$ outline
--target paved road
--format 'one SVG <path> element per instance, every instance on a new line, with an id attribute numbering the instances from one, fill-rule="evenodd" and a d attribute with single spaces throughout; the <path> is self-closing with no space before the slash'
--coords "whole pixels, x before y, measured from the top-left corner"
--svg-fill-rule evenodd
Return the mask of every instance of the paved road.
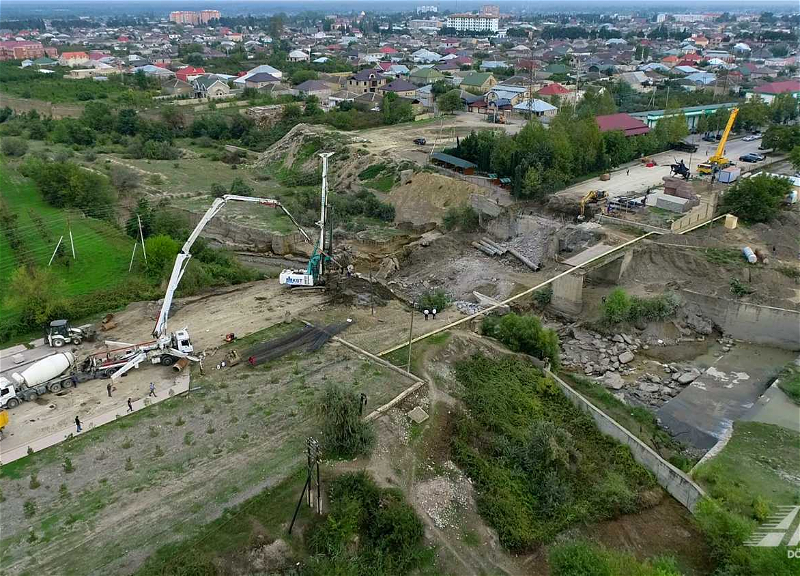
<path id="1" fill-rule="evenodd" d="M 625 196 L 637 196 L 643 194 L 650 187 L 662 185 L 664 176 L 670 176 L 670 164 L 677 160 L 683 159 L 692 172 L 696 174 L 697 165 L 707 159 L 709 155 L 714 153 L 716 145 L 700 141 L 698 152 L 691 155 L 682 152 L 672 151 L 657 154 L 651 157 L 658 162 L 656 166 L 649 168 L 639 163 L 633 163 L 611 173 L 611 181 L 602 181 L 598 178 L 590 179 L 558 192 L 556 196 L 571 198 L 578 200 L 591 190 L 604 190 L 608 192 L 610 197 Z M 741 155 L 751 152 L 758 152 L 759 140 L 748 142 L 739 139 L 728 142 L 726 150 L 727 157 L 733 160 L 742 168 L 756 168 L 759 164 L 750 164 L 737 161 Z"/>
<path id="2" fill-rule="evenodd" d="M 10 374 L 14 372 L 19 372 L 23 370 L 32 363 L 40 359 L 53 354 L 61 350 L 71 350 L 71 347 L 66 347 L 62 349 L 55 349 L 45 345 L 38 346 L 34 348 L 29 349 L 23 345 L 8 348 L 0 351 L 0 375 L 10 380 Z M 20 363 L 14 361 L 13 356 L 20 354 L 23 359 Z"/>

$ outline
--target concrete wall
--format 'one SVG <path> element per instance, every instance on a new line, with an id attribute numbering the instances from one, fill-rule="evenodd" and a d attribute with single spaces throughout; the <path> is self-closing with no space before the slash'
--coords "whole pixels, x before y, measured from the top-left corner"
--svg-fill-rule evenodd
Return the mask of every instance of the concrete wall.
<path id="1" fill-rule="evenodd" d="M 552 282 L 552 295 L 550 306 L 554 309 L 560 312 L 571 315 L 578 315 L 582 311 L 583 305 L 583 301 L 582 296 L 585 272 L 579 269 L 569 274 L 559 277 Z"/>
<path id="2" fill-rule="evenodd" d="M 672 496 L 689 510 L 693 512 L 697 503 L 706 496 L 703 489 L 684 473 L 663 459 L 659 455 L 630 432 L 596 407 L 588 400 L 551 372 L 547 371 L 548 375 L 552 377 L 569 399 L 579 408 L 590 415 L 601 432 L 610 436 L 621 443 L 629 447 L 635 460 L 654 474 L 659 484 Z"/>
<path id="3" fill-rule="evenodd" d="M 702 311 L 703 315 L 710 319 L 727 334 L 735 338 L 759 344 L 770 345 L 791 350 L 800 350 L 800 312 L 793 310 L 754 304 L 707 295 L 688 290 L 682 290 L 681 295 L 686 301 L 696 304 Z"/>

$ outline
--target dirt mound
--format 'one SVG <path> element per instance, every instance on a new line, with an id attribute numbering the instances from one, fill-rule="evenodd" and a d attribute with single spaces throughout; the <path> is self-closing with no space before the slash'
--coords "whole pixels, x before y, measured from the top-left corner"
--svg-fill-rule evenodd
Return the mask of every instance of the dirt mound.
<path id="1" fill-rule="evenodd" d="M 256 166 L 268 166 L 279 162 L 286 167 L 291 167 L 303 147 L 313 141 L 318 143 L 318 150 L 322 149 L 324 144 L 335 143 L 335 134 L 322 126 L 310 125 L 301 123 L 293 127 L 278 141 L 261 154 L 256 162 Z"/>
<path id="2" fill-rule="evenodd" d="M 747 265 L 744 260 L 719 263 L 714 261 L 717 253 L 700 248 L 649 243 L 635 251 L 630 265 L 623 276 L 623 284 L 628 285 L 634 283 L 644 286 L 646 291 L 660 293 L 667 289 L 687 289 L 723 298 L 735 298 L 731 293 L 731 281 L 736 278 L 754 291 L 740 300 L 754 303 L 796 309 L 798 305 L 792 301 L 797 295 L 795 281 L 772 267 L 760 265 Z"/>
<path id="3" fill-rule="evenodd" d="M 388 196 L 388 200 L 395 206 L 396 211 L 395 222 L 407 222 L 418 225 L 434 222 L 439 223 L 448 208 L 468 203 L 473 194 L 479 194 L 483 191 L 478 186 L 441 175 L 427 172 L 419 172 L 413 176 L 410 182 L 394 188 Z"/>

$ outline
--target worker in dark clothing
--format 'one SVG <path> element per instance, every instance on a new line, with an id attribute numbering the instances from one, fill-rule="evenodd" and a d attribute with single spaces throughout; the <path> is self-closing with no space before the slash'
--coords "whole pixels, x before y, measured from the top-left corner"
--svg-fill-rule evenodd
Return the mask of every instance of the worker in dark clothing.
<path id="1" fill-rule="evenodd" d="M 129 398 L 127 399 L 128 411 L 126 412 L 133 412 L 133 410 L 131 398 Z"/>
<path id="2" fill-rule="evenodd" d="M 76 414 L 75 421 L 77 432 L 78 433 L 80 433 L 82 430 L 81 422 L 78 416 Z"/>
<path id="3" fill-rule="evenodd" d="M 109 383 L 107 383 L 107 393 L 109 398 L 112 397 L 112 385 L 109 381 Z"/>

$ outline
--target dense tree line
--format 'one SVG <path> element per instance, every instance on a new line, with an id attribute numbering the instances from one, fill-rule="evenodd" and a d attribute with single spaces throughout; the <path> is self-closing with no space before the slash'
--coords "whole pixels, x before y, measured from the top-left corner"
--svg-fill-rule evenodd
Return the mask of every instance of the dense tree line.
<path id="1" fill-rule="evenodd" d="M 669 148 L 672 143 L 682 140 L 688 133 L 685 117 L 680 113 L 664 119 L 649 134 L 627 138 L 621 130 L 601 133 L 594 116 L 615 112 L 609 93 L 598 94 L 589 92 L 577 109 L 563 107 L 547 129 L 534 119 L 517 134 L 510 136 L 487 130 L 474 132 L 459 141 L 456 147 L 448 152 L 477 164 L 479 170 L 512 179 L 512 190 L 515 195 L 524 198 L 539 198 L 563 188 L 575 180 Z"/>

